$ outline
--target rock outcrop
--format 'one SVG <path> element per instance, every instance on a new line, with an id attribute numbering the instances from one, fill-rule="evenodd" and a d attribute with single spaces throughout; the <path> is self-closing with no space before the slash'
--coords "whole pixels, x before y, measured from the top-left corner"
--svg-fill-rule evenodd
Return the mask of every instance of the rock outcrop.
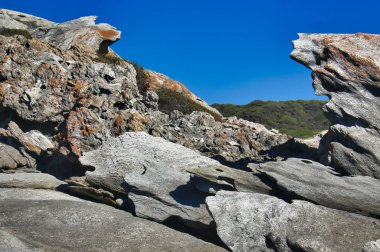
<path id="1" fill-rule="evenodd" d="M 313 84 L 316 94 L 329 96 L 330 100 L 323 108 L 333 125 L 323 139 L 319 151 L 320 159 L 324 164 L 329 165 L 339 170 L 342 174 L 357 175 L 365 175 L 380 178 L 380 75 L 380 35 L 358 34 L 352 35 L 308 34 L 300 34 L 300 38 L 294 42 L 294 50 L 291 55 L 292 58 L 313 70 Z"/>
<path id="2" fill-rule="evenodd" d="M 9 10 L 1 9 L 0 12 L 0 29 L 12 29 L 27 30 L 33 38 L 36 38 L 65 50 L 71 49 L 73 46 L 84 45 L 92 47 L 93 49 L 102 53 L 107 53 L 111 44 L 120 39 L 121 32 L 108 24 L 95 24 L 97 16 L 88 16 L 58 24 L 44 19 L 27 14 Z"/>
<path id="3" fill-rule="evenodd" d="M 227 167 L 214 160 L 207 158 L 192 150 L 157 137 L 153 137 L 143 132 L 130 132 L 115 138 L 109 138 L 96 150 L 84 153 L 80 159 L 81 165 L 94 167 L 94 171 L 87 171 L 86 176 L 86 182 L 95 187 L 99 187 L 121 195 L 127 195 L 131 201 L 129 206 L 125 203 L 137 216 L 165 223 L 169 219 L 178 218 L 183 224 L 192 228 L 202 229 L 211 227 L 213 221 L 205 206 L 205 198 L 220 189 L 267 192 L 271 190 L 251 173 L 242 171 L 235 173 L 233 169 Z M 197 175 L 196 179 L 192 174 Z M 205 173 L 210 174 L 205 177 Z"/>
<path id="4" fill-rule="evenodd" d="M 315 162 L 309 160 L 295 159 L 287 159 L 289 160 L 278 162 L 269 162 L 261 164 L 259 171 L 266 177 L 271 180 L 292 199 L 303 199 L 328 207 L 353 212 L 380 217 L 380 180 L 367 176 L 340 177 L 331 167 L 327 167 Z"/>
<path id="5" fill-rule="evenodd" d="M 291 204 L 271 196 L 252 193 L 219 191 L 217 195 L 206 199 L 207 206 L 216 222 L 218 234 L 228 247 L 233 251 L 354 251 L 358 251 L 367 243 L 380 237 L 380 221 L 367 217 L 338 210 L 334 210 L 303 201 L 295 201 Z"/>
<path id="6" fill-rule="evenodd" d="M 15 189 L 0 189 L 0 250 L 5 251 L 127 251 L 221 251 L 225 251 L 224 249 L 197 239 L 189 235 L 174 230 L 159 224 L 134 217 L 128 213 L 105 205 L 88 202 L 79 199 L 62 193 L 47 190 Z"/>

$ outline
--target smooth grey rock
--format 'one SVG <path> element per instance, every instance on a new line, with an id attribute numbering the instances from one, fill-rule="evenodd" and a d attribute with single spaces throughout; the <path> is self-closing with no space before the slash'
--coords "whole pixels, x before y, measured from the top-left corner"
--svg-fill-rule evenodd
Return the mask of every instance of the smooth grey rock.
<path id="1" fill-rule="evenodd" d="M 162 222 L 172 217 L 178 217 L 187 225 L 193 227 L 208 227 L 212 221 L 204 203 L 205 198 L 208 194 L 199 191 L 192 184 L 190 173 L 193 169 L 213 169 L 224 168 L 217 161 L 210 159 L 180 145 L 169 142 L 161 138 L 151 136 L 143 132 L 128 132 L 116 138 L 109 138 L 99 149 L 86 153 L 79 159 L 82 165 L 95 167 L 95 171 L 86 173 L 86 181 L 93 185 L 119 193 L 127 193 L 134 205 L 134 210 L 138 216 Z"/>
<path id="2" fill-rule="evenodd" d="M 15 169 L 20 167 L 24 167 L 29 165 L 29 161 L 28 158 L 23 155 L 16 149 L 8 145 L 1 143 L 0 144 L 0 169 L 6 169 L 4 170 L 11 169 Z"/>
<path id="3" fill-rule="evenodd" d="M 56 189 L 60 186 L 66 185 L 66 183 L 57 179 L 49 174 L 41 173 L 22 173 L 6 174 L 0 173 L 0 188 L 22 188 L 45 189 Z"/>
<path id="4" fill-rule="evenodd" d="M 364 247 L 362 248 L 362 252 L 380 252 L 380 239 L 376 241 L 373 241 L 366 243 Z"/>
<path id="5" fill-rule="evenodd" d="M 380 35 L 357 33 L 359 34 L 299 34 L 299 39 L 293 42 L 294 48 L 291 57 L 312 70 L 313 80 L 313 86 L 317 95 L 327 95 L 330 99 L 323 109 L 333 125 L 328 132 L 322 139 L 319 151 L 320 161 L 335 168 L 343 174 L 356 175 L 365 175 L 380 178 L 380 145 L 380 101 L 379 97 L 380 91 L 380 52 L 379 48 L 380 42 Z"/>
<path id="6" fill-rule="evenodd" d="M 322 206 L 318 206 L 308 202 L 295 200 L 292 204 L 271 196 L 254 193 L 219 191 L 215 196 L 206 198 L 207 205 L 216 222 L 218 235 L 232 251 L 292 251 L 296 250 L 305 251 L 359 251 L 367 242 L 380 237 L 380 221 L 372 218 L 327 208 Z"/>
<path id="7" fill-rule="evenodd" d="M 0 198 L 0 237 L 7 237 L 7 239 L 0 239 L 0 247 L 10 248 L 16 251 L 224 251 L 224 249 L 197 239 L 189 235 L 168 228 L 159 224 L 134 217 L 128 213 L 105 205 L 88 202 L 54 191 L 34 190 L 29 190 L 30 198 L 23 197 L 25 189 L 0 189 L 0 196 L 6 190 L 6 195 L 11 190 L 13 194 L 6 198 Z M 46 193 L 50 194 L 52 199 L 46 199 Z M 14 194 L 22 196 L 17 198 Z"/>
<path id="8" fill-rule="evenodd" d="M 200 167 L 192 169 L 190 172 L 195 175 L 197 179 L 194 182 L 197 189 L 202 190 L 208 193 L 214 194 L 221 189 L 234 191 L 257 192 L 267 194 L 271 193 L 271 188 L 260 180 L 254 172 L 249 172 L 231 168 L 224 166 L 217 166 L 217 167 L 210 169 L 210 167 Z"/>
<path id="9" fill-rule="evenodd" d="M 340 177 L 331 167 L 324 166 L 319 163 L 308 160 L 290 158 L 285 161 L 271 162 L 260 164 L 259 170 L 262 174 L 275 182 L 281 190 L 285 191 L 289 196 L 310 201 L 327 207 L 374 216 L 380 216 L 380 180 L 367 176 Z"/>

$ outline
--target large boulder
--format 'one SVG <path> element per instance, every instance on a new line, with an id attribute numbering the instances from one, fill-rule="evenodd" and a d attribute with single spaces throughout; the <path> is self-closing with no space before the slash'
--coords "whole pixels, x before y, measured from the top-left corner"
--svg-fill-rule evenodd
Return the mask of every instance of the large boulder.
<path id="1" fill-rule="evenodd" d="M 57 189 L 66 185 L 66 183 L 57 179 L 49 174 L 41 173 L 22 173 L 6 174 L 0 173 L 0 188 L 23 188 L 46 189 L 53 189 L 51 190 Z"/>
<path id="2" fill-rule="evenodd" d="M 294 42 L 294 50 L 291 55 L 292 58 L 310 68 L 313 72 L 313 84 L 316 94 L 329 96 L 330 100 L 323 108 L 333 125 L 322 140 L 319 152 L 321 162 L 337 169 L 343 174 L 358 175 L 367 175 L 380 179 L 380 101 L 379 97 L 380 91 L 380 53 L 379 49 L 380 41 L 380 35 L 359 34 L 352 35 L 312 34 L 300 34 L 300 38 Z"/>
<path id="3" fill-rule="evenodd" d="M 189 235 L 173 230 L 159 224 L 134 217 L 128 213 L 105 205 L 88 202 L 55 191 L 23 189 L 0 189 L 0 237 L 0 250 L 5 251 L 179 251 L 225 251 L 224 249 L 197 239 Z"/>
<path id="4" fill-rule="evenodd" d="M 296 159 L 291 158 L 285 161 L 277 162 L 269 162 L 261 164 L 259 170 L 263 175 L 271 180 L 291 198 L 304 199 L 327 207 L 374 216 L 380 216 L 380 180 L 367 176 L 362 176 L 344 177 L 340 176 L 330 167 L 324 166 L 319 163 L 308 160 Z"/>
<path id="5" fill-rule="evenodd" d="M 220 191 L 217 195 L 206 199 L 207 205 L 216 222 L 218 235 L 232 251 L 348 251 L 359 251 L 367 242 L 378 239 L 380 235 L 380 221 L 372 218 L 318 206 L 308 202 L 295 200 L 292 204 L 271 196 L 253 193 Z"/>
<path id="6" fill-rule="evenodd" d="M 235 175 L 234 169 L 223 166 L 218 162 L 203 156 L 196 152 L 180 145 L 169 142 L 161 138 L 151 136 L 143 132 L 130 132 L 117 137 L 106 140 L 99 149 L 86 153 L 79 159 L 82 165 L 96 168 L 86 173 L 86 181 L 90 184 L 120 194 L 127 194 L 132 203 L 134 212 L 139 216 L 161 222 L 174 218 L 178 218 L 186 225 L 192 228 L 209 228 L 213 221 L 205 206 L 205 198 L 216 190 L 223 188 L 231 190 L 240 190 L 257 191 L 256 187 L 248 182 L 256 180 L 248 178 L 254 174 L 246 172 L 243 176 L 239 170 Z M 212 173 L 219 174 L 219 179 L 208 176 L 203 177 L 208 183 L 201 182 L 190 175 L 195 174 L 201 178 L 203 174 Z"/>

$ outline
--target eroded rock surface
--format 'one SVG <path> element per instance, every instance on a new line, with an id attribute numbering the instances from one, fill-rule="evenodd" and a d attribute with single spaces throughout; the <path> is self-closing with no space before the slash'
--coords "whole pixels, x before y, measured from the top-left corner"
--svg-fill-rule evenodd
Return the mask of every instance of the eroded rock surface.
<path id="1" fill-rule="evenodd" d="M 374 216 L 380 216 L 380 180 L 367 176 L 340 177 L 331 167 L 324 166 L 319 163 L 308 160 L 296 159 L 287 159 L 289 160 L 278 162 L 269 162 L 261 164 L 259 170 L 265 176 L 274 181 L 279 188 L 287 193 L 290 198 L 294 198 L 304 199 L 327 207 Z"/>
<path id="2" fill-rule="evenodd" d="M 108 24 L 95 24 L 96 16 L 83 17 L 62 23 L 57 23 L 27 14 L 5 9 L 0 9 L 0 29 L 16 29 L 27 30 L 33 37 L 57 46 L 65 50 L 69 49 L 73 46 L 78 45 L 87 45 L 98 51 L 104 53 L 108 53 L 108 46 L 120 39 L 121 32 Z"/>
<path id="3" fill-rule="evenodd" d="M 367 217 L 315 205 L 311 203 L 297 200 L 290 204 L 277 198 L 267 195 L 251 193 L 220 191 L 217 195 L 206 199 L 207 205 L 216 222 L 218 234 L 228 247 L 234 251 L 349 251 L 358 251 L 368 242 L 380 238 L 380 221 Z"/>
<path id="4" fill-rule="evenodd" d="M 193 228 L 206 228 L 210 227 L 212 220 L 205 206 L 205 199 L 213 189 L 228 188 L 232 190 L 240 190 L 257 191 L 259 186 L 250 185 L 249 181 L 255 181 L 252 173 L 243 172 L 245 176 L 233 173 L 233 169 L 223 166 L 218 162 L 203 156 L 196 152 L 180 145 L 169 142 L 161 138 L 151 136 L 143 132 L 128 132 L 116 138 L 108 138 L 98 150 L 85 153 L 80 159 L 81 165 L 95 167 L 94 171 L 86 173 L 86 180 L 89 184 L 121 194 L 127 194 L 133 205 L 133 210 L 138 216 L 162 222 L 174 217 L 178 218 L 186 225 Z M 191 174 L 202 175 L 208 171 L 221 174 L 219 179 L 206 176 L 202 177 L 209 182 L 210 189 L 196 188 L 200 181 L 195 181 Z M 270 189 L 260 184 L 264 191 Z"/>
<path id="5" fill-rule="evenodd" d="M 159 224 L 134 217 L 128 213 L 105 205 L 88 202 L 57 192 L 45 190 L 11 189 L 0 189 L 0 237 L 0 248 L 5 251 L 125 251 L 225 251 L 224 249 L 197 239 L 191 236 L 168 228 Z"/>
<path id="6" fill-rule="evenodd" d="M 313 70 L 313 84 L 316 94 L 329 96 L 330 100 L 323 108 L 333 125 L 323 139 L 319 151 L 320 158 L 323 163 L 338 169 L 341 173 L 353 175 L 367 175 L 380 179 L 380 98 L 380 52 L 379 48 L 380 42 L 380 35 L 358 34 L 352 35 L 316 34 L 300 34 L 300 38 L 294 42 L 294 50 L 291 57 Z"/>

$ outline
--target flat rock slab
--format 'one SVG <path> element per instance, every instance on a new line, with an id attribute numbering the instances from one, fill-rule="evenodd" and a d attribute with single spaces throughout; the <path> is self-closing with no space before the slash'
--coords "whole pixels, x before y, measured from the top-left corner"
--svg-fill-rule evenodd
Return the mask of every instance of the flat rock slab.
<path id="1" fill-rule="evenodd" d="M 18 189 L 0 189 L 0 194 L 6 195 L 0 199 L 0 248 L 4 251 L 224 251 L 223 249 L 195 238 L 191 236 L 168 228 L 160 224 L 137 218 L 126 212 L 104 205 L 83 201 L 59 192 L 44 190 Z M 22 197 L 26 190 L 30 198 Z M 9 192 L 13 195 L 6 197 Z M 49 194 L 49 199 L 45 198 Z"/>
<path id="2" fill-rule="evenodd" d="M 216 196 L 206 198 L 207 205 L 216 222 L 218 235 L 229 248 L 234 251 L 348 251 L 358 251 L 369 242 L 378 239 L 380 235 L 380 221 L 372 218 L 315 205 L 309 202 L 296 200 L 291 204 L 271 196 L 254 193 L 219 191 Z"/>
<path id="3" fill-rule="evenodd" d="M 60 186 L 66 185 L 67 183 L 57 179 L 53 176 L 45 173 L 24 173 L 4 174 L 0 173 L 0 188 L 23 188 L 46 189 L 56 189 Z"/>
<path id="4" fill-rule="evenodd" d="M 143 132 L 128 132 L 116 138 L 110 138 L 102 144 L 100 148 L 94 151 L 84 153 L 80 160 L 83 165 L 95 167 L 95 171 L 86 173 L 86 182 L 116 192 L 127 193 L 133 203 L 134 211 L 138 216 L 162 222 L 172 217 L 177 217 L 185 224 L 192 227 L 207 228 L 213 220 L 205 206 L 205 199 L 208 194 L 197 190 L 192 184 L 190 173 L 191 169 L 202 168 L 211 169 L 222 166 L 219 162 L 203 156 L 196 152 L 180 145 L 169 142 L 161 138 L 151 136 Z"/>
<path id="5" fill-rule="evenodd" d="M 260 171 L 267 177 L 275 181 L 279 188 L 295 198 L 304 199 L 327 207 L 374 216 L 380 216 L 380 180 L 366 176 L 342 177 L 337 175 L 331 167 L 324 166 L 319 163 L 308 160 L 296 159 L 291 158 L 285 161 L 275 162 L 271 162 L 260 164 Z"/>

